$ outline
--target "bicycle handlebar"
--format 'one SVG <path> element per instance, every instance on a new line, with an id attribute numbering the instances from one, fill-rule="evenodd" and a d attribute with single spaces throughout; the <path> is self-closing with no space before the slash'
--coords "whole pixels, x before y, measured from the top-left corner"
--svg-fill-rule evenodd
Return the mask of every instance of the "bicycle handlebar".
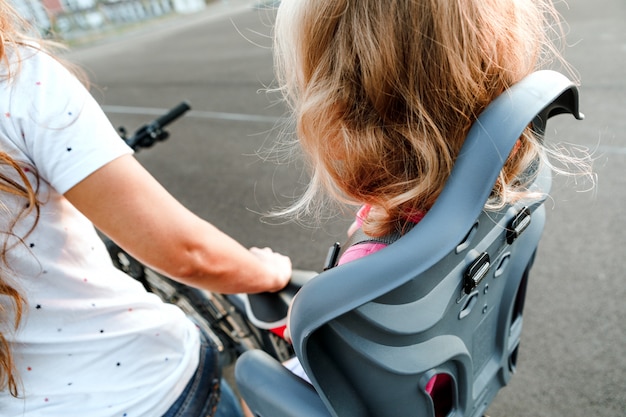
<path id="1" fill-rule="evenodd" d="M 186 112 L 191 109 L 190 105 L 185 101 L 183 101 L 173 108 L 166 113 L 166 114 L 159 117 L 152 123 L 154 123 L 162 127 L 164 127 L 183 115 Z"/>
<path id="2" fill-rule="evenodd" d="M 191 108 L 187 102 L 183 101 L 171 109 L 165 114 L 159 117 L 153 121 L 137 129 L 133 135 L 127 138 L 124 131 L 120 129 L 122 138 L 133 150 L 137 151 L 142 148 L 147 148 L 152 146 L 156 141 L 163 141 L 169 137 L 169 133 L 164 130 L 164 127 L 180 117 Z"/>

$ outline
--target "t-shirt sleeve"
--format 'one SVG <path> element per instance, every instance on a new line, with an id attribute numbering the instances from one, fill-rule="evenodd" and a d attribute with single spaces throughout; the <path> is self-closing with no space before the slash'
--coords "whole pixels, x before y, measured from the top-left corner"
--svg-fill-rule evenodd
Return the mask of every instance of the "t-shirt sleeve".
<path id="1" fill-rule="evenodd" d="M 37 52 L 24 58 L 12 91 L 9 118 L 23 141 L 24 151 L 31 159 L 40 177 L 50 184 L 61 195 L 92 173 L 109 162 L 132 151 L 121 139 L 99 105 L 79 80 L 57 61 L 45 53 Z"/>

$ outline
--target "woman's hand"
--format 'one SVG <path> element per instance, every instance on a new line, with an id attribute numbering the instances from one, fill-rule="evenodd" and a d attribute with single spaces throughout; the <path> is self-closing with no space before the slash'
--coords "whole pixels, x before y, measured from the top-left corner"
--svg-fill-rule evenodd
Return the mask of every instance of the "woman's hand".
<path id="1" fill-rule="evenodd" d="M 276 288 L 267 289 L 268 291 L 273 292 L 279 291 L 287 285 L 292 275 L 292 266 L 290 258 L 274 251 L 269 247 L 261 248 L 253 247 L 248 250 L 258 258 L 271 274 L 276 277 Z"/>

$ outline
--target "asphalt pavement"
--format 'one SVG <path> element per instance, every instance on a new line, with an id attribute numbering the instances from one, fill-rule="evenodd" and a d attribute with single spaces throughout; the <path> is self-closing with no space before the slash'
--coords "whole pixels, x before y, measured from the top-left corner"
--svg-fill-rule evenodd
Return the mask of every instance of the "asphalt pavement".
<path id="1" fill-rule="evenodd" d="M 329 244 L 344 237 L 351 213 L 335 213 L 324 217 L 319 224 L 310 219 L 300 223 L 265 217 L 266 212 L 285 205 L 302 191 L 307 179 L 297 154 L 288 162 L 277 162 L 274 148 L 286 107 L 267 88 L 274 85 L 270 37 L 273 12 L 245 0 L 216 1 L 203 12 L 160 20 L 125 33 L 101 38 L 98 42 L 72 48 L 66 58 L 83 65 L 92 81 L 92 91 L 115 125 L 123 125 L 130 130 L 150 121 L 160 111 L 187 99 L 194 110 L 170 127 L 171 139 L 137 155 L 138 159 L 186 206 L 247 246 L 270 246 L 292 257 L 295 268 L 320 270 Z M 626 253 L 626 216 L 622 213 L 626 200 L 626 70 L 626 2 L 622 0 L 571 0 L 558 6 L 569 24 L 565 56 L 579 73 L 582 112 L 586 115 L 584 122 L 561 116 L 548 126 L 548 141 L 579 144 L 594 150 L 597 185 L 587 192 L 588 184 L 576 184 L 565 178 L 556 178 L 548 208 L 548 220 L 528 290 L 517 373 L 488 410 L 491 416 L 524 417 L 626 417 Z"/>

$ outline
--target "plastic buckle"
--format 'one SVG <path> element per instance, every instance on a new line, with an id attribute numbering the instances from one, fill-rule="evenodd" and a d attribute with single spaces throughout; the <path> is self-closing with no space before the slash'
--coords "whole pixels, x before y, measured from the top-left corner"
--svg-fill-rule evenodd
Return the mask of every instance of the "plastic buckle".
<path id="1" fill-rule="evenodd" d="M 336 242 L 329 249 L 325 261 L 323 270 L 325 271 L 335 267 L 337 264 L 341 250 L 341 246 L 340 243 Z"/>
<path id="2" fill-rule="evenodd" d="M 469 294 L 477 287 L 487 274 L 490 268 L 490 258 L 488 252 L 483 252 L 479 257 L 470 264 L 465 273 L 464 278 L 464 293 Z"/>
<path id="3" fill-rule="evenodd" d="M 513 219 L 509 225 L 506 235 L 506 240 L 509 245 L 513 243 L 529 225 L 531 221 L 531 213 L 528 207 L 524 207 Z"/>

